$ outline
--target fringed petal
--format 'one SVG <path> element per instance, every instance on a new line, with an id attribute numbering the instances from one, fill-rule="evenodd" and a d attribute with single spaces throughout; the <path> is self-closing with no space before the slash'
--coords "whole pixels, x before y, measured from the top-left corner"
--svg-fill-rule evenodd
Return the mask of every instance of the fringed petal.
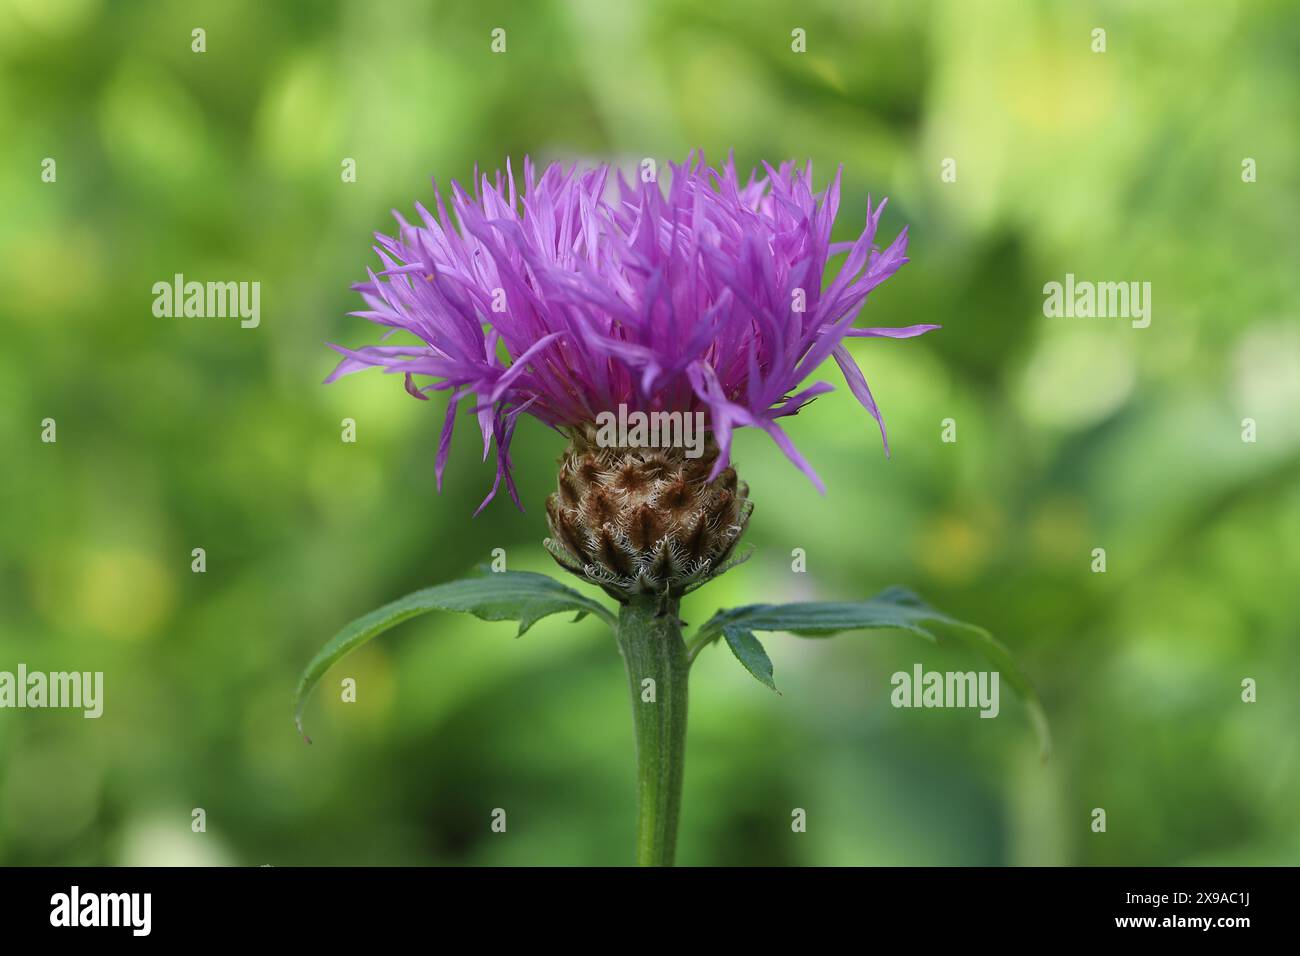
<path id="1" fill-rule="evenodd" d="M 847 338 L 911 338 L 939 326 L 852 328 L 867 295 L 906 263 L 907 229 L 882 250 L 874 245 L 887 201 L 868 202 L 863 230 L 851 243 L 829 241 L 842 198 L 842 168 L 822 192 L 813 192 L 811 163 L 764 165 L 741 183 L 732 155 L 716 170 L 693 152 L 682 165 L 668 163 L 667 184 L 612 175 L 609 166 L 536 168 L 527 156 L 518 181 L 512 163 L 501 173 L 473 177 L 470 192 L 454 181 L 447 201 L 435 183 L 433 211 L 418 203 L 413 223 L 397 215 L 397 235 L 375 237 L 380 268 L 355 286 L 366 306 L 352 314 L 416 340 L 413 345 L 331 346 L 343 356 L 327 382 L 370 366 L 403 375 L 407 392 L 420 399 L 433 389 L 450 392 L 434 468 L 440 489 L 457 413 L 472 395 L 486 459 L 496 444 L 496 477 L 486 505 L 504 484 L 518 505 L 508 446 L 522 412 L 554 427 L 579 426 L 603 410 L 702 412 L 721 451 L 713 475 L 727 467 L 735 428 L 759 427 L 819 489 L 822 482 L 776 421 L 794 415 L 832 387 L 823 382 L 800 386 L 828 357 L 835 356 L 853 393 L 879 423 L 888 454 L 884 425 L 864 376 L 843 345 Z M 844 255 L 838 269 L 823 289 L 822 277 L 832 257 Z"/>

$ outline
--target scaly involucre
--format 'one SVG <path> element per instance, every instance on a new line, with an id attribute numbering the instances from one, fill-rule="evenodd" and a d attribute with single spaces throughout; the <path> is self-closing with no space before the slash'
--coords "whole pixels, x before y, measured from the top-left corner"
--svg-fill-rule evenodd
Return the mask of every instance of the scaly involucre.
<path id="1" fill-rule="evenodd" d="M 629 411 L 701 412 L 721 451 L 710 479 L 727 467 L 734 428 L 762 428 L 820 490 L 825 486 L 777 422 L 833 387 L 822 381 L 798 388 L 827 357 L 835 357 L 852 392 L 877 421 L 888 453 L 883 420 L 864 377 L 843 343 L 848 336 L 908 338 L 938 327 L 852 328 L 866 295 L 906 263 L 907 228 L 882 250 L 873 244 L 885 200 L 873 208 L 868 197 L 864 230 L 853 242 L 830 242 L 840 197 L 840 172 L 823 192 L 812 192 L 812 167 L 786 163 L 740 183 L 732 159 L 718 170 L 695 157 L 672 165 L 666 197 L 654 178 L 630 184 L 605 164 L 587 169 L 550 164 L 540 176 L 526 158 L 521 196 L 510 165 L 492 181 L 476 172 L 473 195 L 452 182 L 453 221 L 435 184 L 436 216 L 418 203 L 419 226 L 398 215 L 398 236 L 376 235 L 383 268 L 356 286 L 369 308 L 352 314 L 417 337 L 421 344 L 334 348 L 345 356 L 327 381 L 372 365 L 404 374 L 407 392 L 423 401 L 431 389 L 450 392 L 435 468 L 440 489 L 457 411 L 464 404 L 477 415 L 486 458 L 495 442 L 498 473 L 484 506 L 504 482 L 518 505 L 508 446 L 522 411 L 568 433 L 625 404 Z M 828 261 L 847 254 L 833 280 L 822 287 Z"/>

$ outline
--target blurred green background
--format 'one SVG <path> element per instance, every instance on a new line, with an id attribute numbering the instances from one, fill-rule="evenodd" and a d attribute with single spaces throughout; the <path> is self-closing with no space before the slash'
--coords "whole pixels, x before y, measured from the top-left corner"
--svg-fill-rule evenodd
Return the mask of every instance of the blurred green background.
<path id="1" fill-rule="evenodd" d="M 540 545 L 561 437 L 525 418 L 513 446 L 525 515 L 501 498 L 472 518 L 492 479 L 470 427 L 459 428 L 444 494 L 434 494 L 433 464 L 443 404 L 410 401 L 396 378 L 370 373 L 321 386 L 334 361 L 324 341 L 376 342 L 349 287 L 374 261 L 370 236 L 442 183 L 515 159 L 681 160 L 692 147 L 741 165 L 811 156 L 821 184 L 845 164 L 839 239 L 857 235 L 867 194 L 890 196 L 884 239 L 910 223 L 912 262 L 870 298 L 859 325 L 944 324 L 922 340 L 853 343 L 889 424 L 894 458 L 884 459 L 874 424 L 842 386 L 788 426 L 830 489 L 821 497 L 761 434 L 741 433 L 734 455 L 755 499 L 751 563 L 687 600 L 683 616 L 697 624 L 719 607 L 760 600 L 864 597 L 897 582 L 1001 637 L 1039 686 L 1056 738 L 1054 757 L 1042 765 L 1024 709 L 1006 692 L 1000 719 L 889 706 L 893 671 L 982 667 L 963 651 L 888 632 L 766 640 L 784 696 L 771 695 L 716 646 L 695 667 L 680 863 L 698 864 L 1293 864 L 1300 860 L 1300 586 L 1300 82 L 1300 16 L 1293 2 L 1143 3 L 800 2 L 132 2 L 0 0 L 0 408 L 0 669 L 103 670 L 105 714 L 0 710 L 0 862 L 11 864 L 622 864 L 632 858 L 632 735 L 621 659 L 599 622 L 549 618 L 517 642 L 511 625 L 430 614 L 373 643 L 330 673 L 306 715 L 316 745 L 304 747 L 289 719 L 299 669 L 345 621 L 408 591 L 457 576 L 504 547 L 511 569 L 552 570 Z M 1153 323 L 1042 317 L 1042 285 L 1070 272 L 1082 279 L 1152 282 Z M 154 317 L 151 286 L 180 272 L 191 278 L 262 282 L 262 323 Z M 358 680 L 357 703 L 338 699 L 345 676 Z M 807 834 L 790 832 L 794 807 L 808 811 Z M 207 549 L 207 573 L 190 573 L 194 547 Z M 339 440 L 344 417 L 357 420 L 357 444 Z M 792 549 L 806 549 L 808 573 L 791 573 Z M 39 441 L 45 417 L 57 420 L 57 444 Z M 1245 677 L 1258 681 L 1258 703 L 1240 701 Z M 957 443 L 940 442 L 942 419 L 957 421 Z M 508 833 L 489 830 L 496 807 L 508 811 Z M 192 28 L 206 29 L 207 53 L 191 52 Z M 1095 547 L 1107 549 L 1107 573 L 1089 570 Z M 1094 807 L 1107 811 L 1107 833 L 1090 832 Z M 792 29 L 807 30 L 807 53 L 791 52 Z M 488 48 L 495 27 L 506 29 L 506 53 Z M 41 182 L 44 158 L 57 160 L 57 182 Z M 341 182 L 343 159 L 356 159 L 357 182 Z M 1257 161 L 1258 182 L 1241 181 L 1244 158 Z M 191 832 L 191 810 L 202 807 L 208 831 Z"/>

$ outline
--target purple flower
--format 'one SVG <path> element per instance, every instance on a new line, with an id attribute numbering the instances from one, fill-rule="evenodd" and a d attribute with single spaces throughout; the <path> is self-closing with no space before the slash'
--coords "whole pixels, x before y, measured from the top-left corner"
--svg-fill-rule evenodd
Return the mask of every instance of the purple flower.
<path id="1" fill-rule="evenodd" d="M 856 328 L 851 326 L 868 293 L 905 264 L 906 228 L 883 251 L 872 244 L 885 203 L 867 209 L 864 230 L 854 242 L 830 242 L 840 196 L 840 172 L 824 192 L 812 192 L 812 168 L 786 163 L 740 183 L 732 159 L 718 171 L 694 156 L 672 169 L 666 197 L 657 182 L 611 182 L 610 167 L 548 166 L 540 177 L 526 157 L 522 196 L 509 165 L 491 181 L 476 174 L 474 195 L 452 182 L 453 221 L 435 184 L 436 216 L 418 203 L 419 226 L 398 215 L 398 236 L 377 235 L 382 270 L 356 286 L 368 308 L 352 314 L 417 337 L 419 345 L 330 346 L 345 356 L 327 381 L 372 365 L 405 375 L 406 391 L 423 401 L 431 389 L 450 392 L 435 468 L 440 489 L 457 410 L 463 405 L 477 416 L 486 457 L 496 443 L 497 477 L 481 511 L 503 481 L 518 506 L 508 447 L 520 413 L 525 412 L 562 431 L 585 425 L 607 410 L 701 412 L 721 450 L 710 479 L 726 468 L 734 428 L 762 428 L 821 491 L 825 486 L 777 422 L 833 387 L 822 381 L 798 388 L 824 360 L 833 355 L 853 393 L 877 421 L 888 453 L 883 420 L 865 379 L 843 343 L 848 336 L 908 338 L 938 327 Z M 847 254 L 830 284 L 821 281 L 832 256 Z"/>

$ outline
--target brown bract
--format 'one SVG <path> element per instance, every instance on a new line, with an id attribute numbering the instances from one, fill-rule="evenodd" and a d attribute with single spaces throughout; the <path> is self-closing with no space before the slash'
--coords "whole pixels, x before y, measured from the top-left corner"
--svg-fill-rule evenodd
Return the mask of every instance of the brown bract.
<path id="1" fill-rule="evenodd" d="M 552 535 L 544 544 L 560 565 L 598 585 L 621 602 L 642 595 L 681 597 L 734 564 L 733 553 L 753 511 L 747 488 L 731 466 L 723 469 L 713 481 L 707 480 L 720 451 L 710 437 L 700 458 L 688 458 L 681 448 L 600 448 L 591 429 L 577 432 L 558 463 L 557 491 L 547 498 L 547 519 Z"/>

